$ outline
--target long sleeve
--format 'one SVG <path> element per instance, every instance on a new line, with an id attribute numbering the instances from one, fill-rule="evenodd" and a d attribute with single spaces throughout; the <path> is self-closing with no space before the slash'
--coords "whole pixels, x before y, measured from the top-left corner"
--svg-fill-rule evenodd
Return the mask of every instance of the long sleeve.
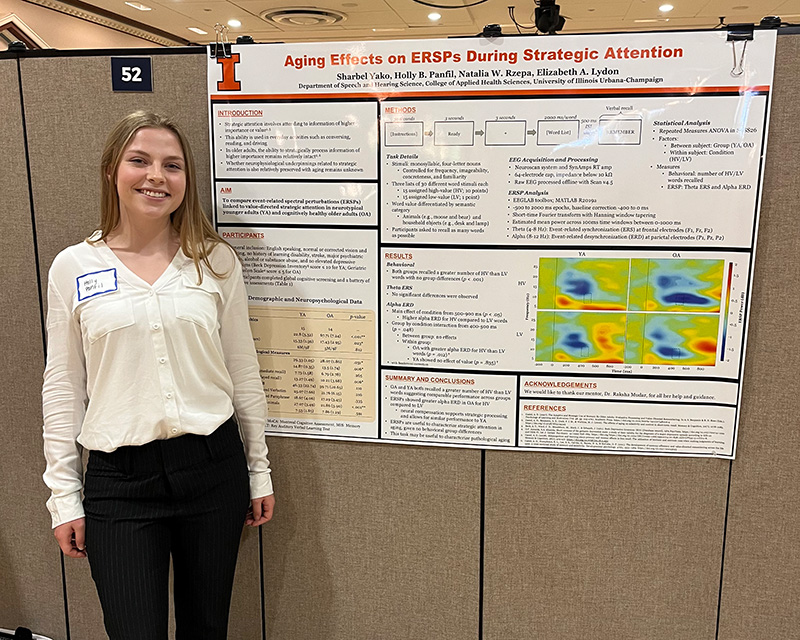
<path id="1" fill-rule="evenodd" d="M 84 417 L 87 398 L 86 391 L 86 372 L 80 327 L 72 315 L 59 290 L 53 275 L 57 268 L 54 262 L 48 285 L 47 343 L 47 362 L 43 382 L 44 450 L 47 466 L 43 477 L 52 494 L 46 504 L 51 514 L 53 527 L 84 516 L 81 497 L 83 471 L 81 457 L 81 448 L 77 441 Z"/>
<path id="2" fill-rule="evenodd" d="M 228 265 L 230 272 L 223 286 L 226 292 L 223 311 L 220 320 L 220 335 L 226 367 L 234 385 L 233 405 L 243 439 L 249 470 L 251 499 L 273 494 L 271 475 L 267 456 L 268 452 L 264 433 L 267 415 L 267 406 L 259 370 L 259 366 L 250 328 L 247 300 L 240 262 L 231 254 L 234 265 Z M 221 252 L 221 246 L 216 251 Z"/>

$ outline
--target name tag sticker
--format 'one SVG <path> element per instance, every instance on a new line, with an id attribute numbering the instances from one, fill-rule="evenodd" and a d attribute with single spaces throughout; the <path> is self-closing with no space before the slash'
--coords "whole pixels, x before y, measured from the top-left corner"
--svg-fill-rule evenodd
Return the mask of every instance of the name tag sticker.
<path id="1" fill-rule="evenodd" d="M 99 295 L 112 292 L 118 289 L 117 273 L 115 268 L 85 274 L 80 276 L 76 279 L 77 283 L 78 300 L 81 301 Z"/>

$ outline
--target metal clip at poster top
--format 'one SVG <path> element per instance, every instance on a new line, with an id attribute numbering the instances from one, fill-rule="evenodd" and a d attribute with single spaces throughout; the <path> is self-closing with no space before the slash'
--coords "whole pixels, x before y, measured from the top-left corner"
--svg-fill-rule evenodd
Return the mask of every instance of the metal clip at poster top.
<path id="1" fill-rule="evenodd" d="M 744 72 L 744 66 L 747 44 L 754 39 L 754 24 L 735 24 L 727 26 L 727 41 L 731 43 L 733 58 L 733 66 L 731 70 L 731 76 L 736 77 L 742 76 Z M 737 43 L 742 41 L 741 53 L 737 59 Z"/>
<path id="2" fill-rule="evenodd" d="M 220 59 L 221 58 L 231 58 L 231 46 L 227 35 L 229 30 L 228 26 L 216 23 L 214 27 L 215 33 L 215 42 L 213 45 L 209 45 L 210 58 Z"/>

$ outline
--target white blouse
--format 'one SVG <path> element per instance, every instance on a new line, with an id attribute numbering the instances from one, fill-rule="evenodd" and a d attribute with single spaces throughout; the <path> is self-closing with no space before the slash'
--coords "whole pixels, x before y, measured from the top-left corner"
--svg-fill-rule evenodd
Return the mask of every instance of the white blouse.
<path id="1" fill-rule="evenodd" d="M 214 269 L 226 277 L 216 278 L 203 266 L 203 282 L 198 284 L 194 262 L 181 251 L 152 286 L 131 272 L 104 242 L 84 242 L 65 249 L 55 259 L 49 272 L 47 329 L 48 349 L 43 389 L 44 445 L 47 467 L 43 477 L 52 494 L 47 503 L 54 527 L 84 516 L 81 499 L 82 475 L 81 448 L 110 452 L 121 446 L 137 445 L 187 434 L 209 435 L 235 412 L 244 444 L 249 469 L 251 499 L 273 493 L 264 433 L 267 408 L 248 317 L 248 307 L 240 262 L 228 248 L 219 244 L 209 256 Z"/>

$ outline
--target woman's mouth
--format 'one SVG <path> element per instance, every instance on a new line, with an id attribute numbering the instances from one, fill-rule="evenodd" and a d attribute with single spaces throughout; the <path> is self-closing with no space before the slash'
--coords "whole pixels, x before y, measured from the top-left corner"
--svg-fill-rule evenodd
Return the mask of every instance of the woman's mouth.
<path id="1" fill-rule="evenodd" d="M 167 192 L 154 191 L 147 189 L 139 189 L 137 191 L 149 197 L 156 198 L 165 198 L 169 196 Z"/>

